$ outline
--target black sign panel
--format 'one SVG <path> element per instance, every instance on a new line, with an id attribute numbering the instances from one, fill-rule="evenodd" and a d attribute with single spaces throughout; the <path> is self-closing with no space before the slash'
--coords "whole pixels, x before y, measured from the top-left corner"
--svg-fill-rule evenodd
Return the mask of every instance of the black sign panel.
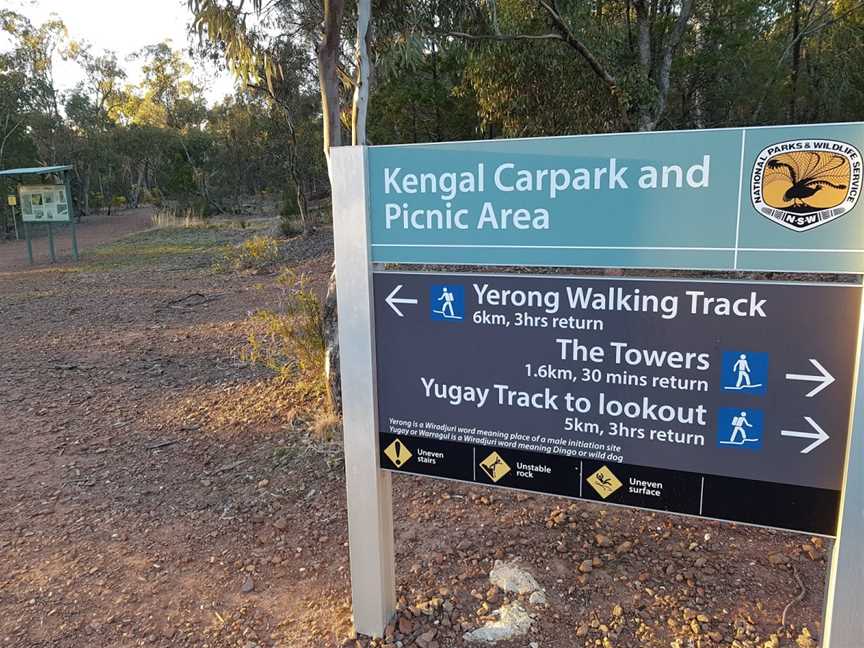
<path id="1" fill-rule="evenodd" d="M 835 534 L 849 426 L 861 290 L 858 286 L 776 283 L 541 277 L 518 275 L 448 275 L 381 272 L 374 276 L 381 468 L 393 470 L 828 535 Z"/>

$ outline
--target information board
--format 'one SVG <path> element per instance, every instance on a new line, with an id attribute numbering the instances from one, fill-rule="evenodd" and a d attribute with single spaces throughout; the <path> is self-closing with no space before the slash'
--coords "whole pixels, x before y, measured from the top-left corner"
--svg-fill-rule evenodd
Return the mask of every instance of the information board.
<path id="1" fill-rule="evenodd" d="M 380 465 L 386 469 L 828 535 L 836 533 L 852 401 L 861 294 L 859 285 L 583 278 L 515 275 L 454 275 L 377 272 L 373 275 Z"/>
<path id="2" fill-rule="evenodd" d="M 763 270 L 810 272 L 864 272 L 864 203 L 861 199 L 864 123 L 831 124 L 580 136 L 370 147 L 367 152 L 371 255 L 374 262 L 395 263 Z"/>
<path id="3" fill-rule="evenodd" d="M 69 204 L 65 185 L 21 185 L 19 189 L 21 200 L 21 207 L 22 219 L 26 222 L 43 222 L 47 223 L 58 222 L 68 222 L 70 218 Z"/>

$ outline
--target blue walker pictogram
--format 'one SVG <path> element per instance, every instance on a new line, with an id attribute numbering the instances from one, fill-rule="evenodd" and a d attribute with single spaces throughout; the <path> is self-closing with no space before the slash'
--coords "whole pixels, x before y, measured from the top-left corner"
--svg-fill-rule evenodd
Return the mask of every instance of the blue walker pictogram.
<path id="1" fill-rule="evenodd" d="M 450 284 L 448 285 L 434 285 L 430 287 L 431 320 L 437 320 L 460 321 L 464 319 L 464 286 Z"/>
<path id="2" fill-rule="evenodd" d="M 762 411 L 757 409 L 727 408 L 721 408 L 718 413 L 717 445 L 721 448 L 736 448 L 748 450 L 762 450 L 762 437 L 764 424 Z"/>
<path id="3" fill-rule="evenodd" d="M 722 390 L 737 391 L 757 395 L 762 395 L 767 392 L 768 372 L 768 354 L 760 352 L 736 351 L 723 351 L 721 382 Z"/>

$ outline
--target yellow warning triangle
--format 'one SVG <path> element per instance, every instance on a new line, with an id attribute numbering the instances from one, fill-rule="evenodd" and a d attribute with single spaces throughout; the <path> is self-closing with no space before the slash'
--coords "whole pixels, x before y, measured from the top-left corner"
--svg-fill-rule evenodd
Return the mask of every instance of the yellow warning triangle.
<path id="1" fill-rule="evenodd" d="M 511 468 L 497 452 L 493 452 L 480 462 L 480 467 L 492 481 L 496 483 L 512 470 Z"/>
<path id="2" fill-rule="evenodd" d="M 608 467 L 604 465 L 590 476 L 586 480 L 598 494 L 605 499 L 611 495 L 620 488 L 623 484 Z"/>
<path id="3" fill-rule="evenodd" d="M 401 468 L 404 464 L 408 462 L 413 455 L 401 440 L 397 438 L 384 450 L 384 453 L 397 468 Z"/>

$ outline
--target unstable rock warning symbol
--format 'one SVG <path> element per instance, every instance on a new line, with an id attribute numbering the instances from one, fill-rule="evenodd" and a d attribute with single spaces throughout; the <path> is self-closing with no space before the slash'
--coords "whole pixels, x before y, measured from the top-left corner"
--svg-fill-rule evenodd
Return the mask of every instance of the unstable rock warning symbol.
<path id="1" fill-rule="evenodd" d="M 395 439 L 383 452 L 397 468 L 401 468 L 413 455 L 400 439 Z"/>
<path id="2" fill-rule="evenodd" d="M 493 452 L 480 463 L 481 468 L 492 481 L 496 483 L 507 474 L 511 471 L 510 467 L 497 452 Z"/>

